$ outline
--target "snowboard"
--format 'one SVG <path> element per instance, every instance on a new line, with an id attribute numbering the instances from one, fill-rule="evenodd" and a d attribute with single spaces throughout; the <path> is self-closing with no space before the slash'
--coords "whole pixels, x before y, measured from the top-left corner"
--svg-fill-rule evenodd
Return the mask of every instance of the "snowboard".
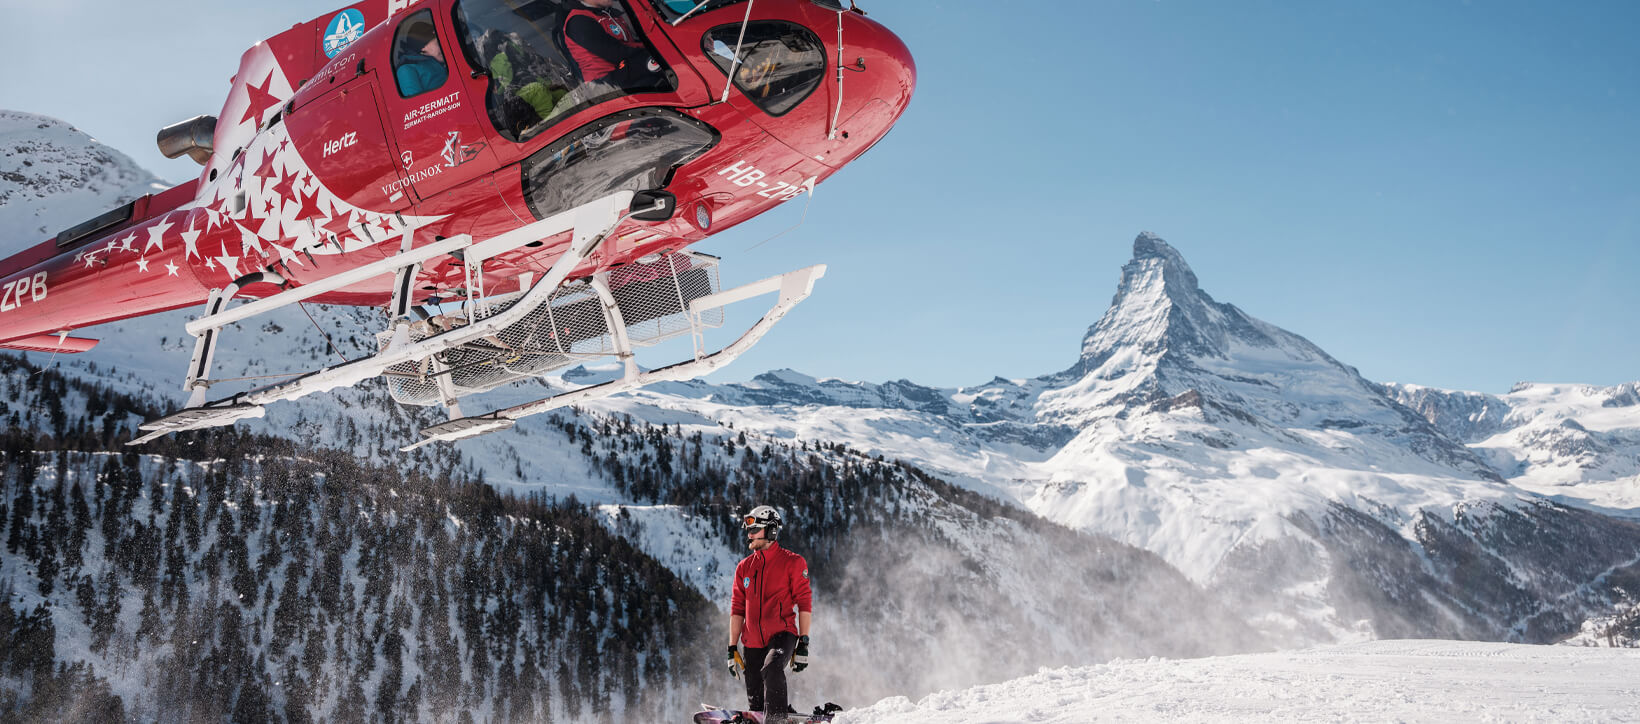
<path id="1" fill-rule="evenodd" d="M 765 716 L 762 712 L 750 712 L 703 705 L 704 710 L 694 715 L 693 724 L 762 724 Z M 810 716 L 797 713 L 788 714 L 787 724 L 830 724 L 836 712 L 841 711 L 841 707 L 830 703 L 822 707 L 817 707 Z"/>

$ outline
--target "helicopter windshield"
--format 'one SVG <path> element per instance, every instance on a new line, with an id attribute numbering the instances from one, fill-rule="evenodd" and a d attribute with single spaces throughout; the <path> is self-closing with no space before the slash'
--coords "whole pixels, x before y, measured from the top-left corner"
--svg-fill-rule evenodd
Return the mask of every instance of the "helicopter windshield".
<path id="1" fill-rule="evenodd" d="M 454 18 L 469 65 L 489 75 L 486 107 L 490 118 L 503 137 L 520 143 L 586 107 L 627 95 L 672 92 L 677 88 L 676 76 L 639 32 L 624 2 L 586 2 L 571 0 L 563 6 L 552 0 L 462 0 L 455 5 Z"/>

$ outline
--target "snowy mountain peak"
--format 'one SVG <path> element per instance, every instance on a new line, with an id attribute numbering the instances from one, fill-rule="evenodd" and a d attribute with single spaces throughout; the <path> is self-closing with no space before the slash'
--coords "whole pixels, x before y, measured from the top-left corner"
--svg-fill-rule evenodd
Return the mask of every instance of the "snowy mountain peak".
<path id="1" fill-rule="evenodd" d="M 1174 296 L 1199 292 L 1198 279 L 1180 253 L 1159 236 L 1150 231 L 1140 232 L 1134 243 L 1133 258 L 1125 268 L 1122 289 L 1127 289 L 1136 272 L 1141 270 L 1160 269 L 1161 279 Z"/>
<path id="2" fill-rule="evenodd" d="M 782 368 L 762 373 L 753 378 L 752 386 L 771 387 L 776 387 L 792 385 L 799 386 L 816 386 L 819 382 L 818 378 L 787 368 Z"/>
<path id="3" fill-rule="evenodd" d="M 100 143 L 72 125 L 48 116 L 0 109 L 0 252 L 11 253 L 46 240 L 65 228 L 144 194 L 157 192 L 169 186 L 122 153 Z"/>
<path id="4" fill-rule="evenodd" d="M 1168 366 L 1197 367 L 1196 360 L 1206 358 L 1225 360 L 1234 356 L 1239 347 L 1264 348 L 1282 346 L 1296 349 L 1299 357 L 1326 357 L 1306 341 L 1252 319 L 1232 305 L 1220 304 L 1200 288 L 1197 276 L 1176 249 L 1153 233 L 1144 231 L 1135 239 L 1133 258 L 1123 267 L 1121 279 L 1110 307 L 1085 335 L 1079 362 L 1060 376 L 1071 379 L 1091 377 L 1100 380 L 1117 380 L 1137 373 L 1144 377 L 1156 377 L 1159 370 Z M 1272 336 L 1292 339 L 1280 344 Z M 1170 395 L 1185 391 L 1172 389 Z"/>

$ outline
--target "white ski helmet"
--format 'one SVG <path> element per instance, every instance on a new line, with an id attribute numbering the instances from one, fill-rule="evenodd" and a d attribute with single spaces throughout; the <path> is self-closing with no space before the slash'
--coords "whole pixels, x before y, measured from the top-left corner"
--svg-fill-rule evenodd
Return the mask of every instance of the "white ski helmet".
<path id="1" fill-rule="evenodd" d="M 743 519 L 744 527 L 748 529 L 761 528 L 765 529 L 770 540 L 777 540 L 779 528 L 783 526 L 783 519 L 779 512 L 771 506 L 765 505 L 759 505 L 747 513 Z"/>

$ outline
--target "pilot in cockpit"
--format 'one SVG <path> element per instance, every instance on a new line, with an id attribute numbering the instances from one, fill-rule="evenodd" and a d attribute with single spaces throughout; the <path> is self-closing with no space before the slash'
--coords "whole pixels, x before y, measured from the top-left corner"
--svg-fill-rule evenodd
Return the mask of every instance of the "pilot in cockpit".
<path id="1" fill-rule="evenodd" d="M 617 0 L 577 0 L 570 4 L 564 20 L 563 35 L 570 60 L 575 64 L 583 82 L 603 82 L 629 92 L 666 86 L 661 65 L 650 53 L 625 17 L 616 13 Z"/>

